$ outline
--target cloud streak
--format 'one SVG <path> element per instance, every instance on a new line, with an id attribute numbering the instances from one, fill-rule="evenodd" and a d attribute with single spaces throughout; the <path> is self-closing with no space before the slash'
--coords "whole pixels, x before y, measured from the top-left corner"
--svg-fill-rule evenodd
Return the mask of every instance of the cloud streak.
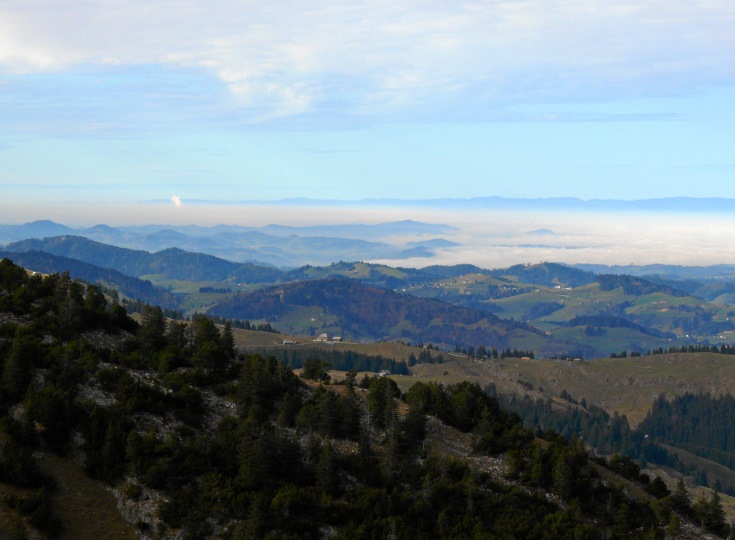
<path id="1" fill-rule="evenodd" d="M 104 67 L 156 66 L 207 73 L 229 90 L 229 105 L 253 122 L 318 113 L 350 118 L 422 119 L 440 114 L 458 117 L 488 115 L 493 108 L 532 102 L 595 101 L 693 91 L 705 86 L 735 84 L 735 3 L 729 0 L 704 0 L 688 2 L 574 0 L 387 2 L 300 1 L 246 2 L 225 0 L 216 4 L 192 1 L 113 0 L 105 2 L 31 0 L 0 5 L 0 73 L 24 74 Z"/>

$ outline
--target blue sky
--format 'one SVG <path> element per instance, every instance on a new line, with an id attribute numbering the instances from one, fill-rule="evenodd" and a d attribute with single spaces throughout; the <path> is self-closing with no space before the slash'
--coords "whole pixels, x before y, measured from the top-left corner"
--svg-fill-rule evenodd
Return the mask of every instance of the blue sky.
<path id="1" fill-rule="evenodd" d="M 5 223 L 74 216 L 83 223 L 91 205 L 104 207 L 108 222 L 132 218 L 151 222 L 159 210 L 145 201 L 206 199 L 219 201 L 264 200 L 298 197 L 335 199 L 477 197 L 570 197 L 635 199 L 678 196 L 735 198 L 735 3 L 729 0 L 679 2 L 559 0 L 309 2 L 305 1 L 223 2 L 167 1 L 13 0 L 0 4 L 0 212 Z"/>

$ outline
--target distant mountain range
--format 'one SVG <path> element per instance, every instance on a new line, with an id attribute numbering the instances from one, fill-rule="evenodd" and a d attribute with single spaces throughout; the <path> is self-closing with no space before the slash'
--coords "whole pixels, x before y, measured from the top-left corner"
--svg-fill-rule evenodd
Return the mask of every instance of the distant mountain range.
<path id="1" fill-rule="evenodd" d="M 50 221 L 37 221 L 21 225 L 0 225 L 0 245 L 30 239 L 39 239 L 63 236 L 77 236 L 120 247 L 153 252 L 174 248 L 206 254 L 237 262 L 251 262 L 282 267 L 297 267 L 307 264 L 323 265 L 339 260 L 431 258 L 436 249 L 449 249 L 460 245 L 446 237 L 456 233 L 455 227 L 407 220 L 377 224 L 352 224 L 297 227 L 277 225 L 270 225 L 259 228 L 225 225 L 211 227 L 159 225 L 128 227 L 113 227 L 106 225 L 75 229 Z M 403 244 L 395 239 L 405 239 Z"/>
<path id="2" fill-rule="evenodd" d="M 732 214 L 735 207 L 735 200 L 727 198 L 712 198 L 678 197 L 632 200 L 606 199 L 595 199 L 587 200 L 571 197 L 529 198 L 510 198 L 494 196 L 490 197 L 423 199 L 374 199 L 340 200 L 298 198 L 264 201 L 259 200 L 225 201 L 194 199 L 187 199 L 187 204 L 214 205 L 236 205 L 326 207 L 336 206 L 343 207 L 388 207 L 411 208 L 467 209 L 523 210 L 604 211 L 689 212 L 723 213 Z M 152 202 L 166 204 L 170 201 L 157 200 Z"/>

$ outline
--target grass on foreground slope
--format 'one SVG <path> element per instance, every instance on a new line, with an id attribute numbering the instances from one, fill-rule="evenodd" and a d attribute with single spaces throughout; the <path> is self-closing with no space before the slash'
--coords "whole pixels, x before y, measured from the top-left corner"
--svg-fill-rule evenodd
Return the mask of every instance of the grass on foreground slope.
<path id="1" fill-rule="evenodd" d="M 655 399 L 662 393 L 671 396 L 702 392 L 720 395 L 728 393 L 735 394 L 735 357 L 710 353 L 677 353 L 624 359 L 604 359 L 582 362 L 507 359 L 490 361 L 480 364 L 471 363 L 467 360 L 451 357 L 447 363 L 439 365 L 420 364 L 412 368 L 414 377 L 397 380 L 403 392 L 418 380 L 431 380 L 447 384 L 461 380 L 476 381 L 482 386 L 493 382 L 501 393 L 528 392 L 528 383 L 533 386 L 534 392 L 544 389 L 539 395 L 559 395 L 564 389 L 575 398 L 601 407 L 611 414 L 616 411 L 627 416 L 632 428 L 641 422 Z"/>
<path id="2" fill-rule="evenodd" d="M 398 361 L 407 361 L 412 353 L 417 358 L 421 351 L 419 347 L 413 347 L 397 341 L 375 342 L 366 343 L 344 342 L 327 343 L 315 341 L 313 337 L 301 335 L 297 336 L 256 331 L 243 330 L 232 328 L 237 348 L 245 352 L 251 348 L 260 349 L 264 347 L 285 347 L 290 348 L 307 347 L 311 349 L 318 349 L 348 351 L 354 351 L 358 353 L 374 356 L 381 356 Z M 283 346 L 284 339 L 296 342 L 297 343 Z M 443 358 L 447 359 L 449 354 L 435 351 L 431 353 L 441 354 Z"/>
<path id="3" fill-rule="evenodd" d="M 62 526 L 61 538 L 73 539 L 78 538 L 103 538 L 111 540 L 134 540 L 138 538 L 132 526 L 124 521 L 117 509 L 117 502 L 112 493 L 104 488 L 101 483 L 88 477 L 80 466 L 68 459 L 61 458 L 51 454 L 44 454 L 39 463 L 42 471 L 53 477 L 56 483 L 56 488 L 51 497 L 54 514 L 60 519 Z M 19 520 L 19 513 L 0 502 L 0 538 L 13 538 L 12 534 L 25 535 L 29 538 L 42 538 L 40 534 L 27 523 L 27 518 Z M 23 488 L 0 482 L 0 501 L 5 501 L 6 496 L 31 497 L 38 489 Z"/>

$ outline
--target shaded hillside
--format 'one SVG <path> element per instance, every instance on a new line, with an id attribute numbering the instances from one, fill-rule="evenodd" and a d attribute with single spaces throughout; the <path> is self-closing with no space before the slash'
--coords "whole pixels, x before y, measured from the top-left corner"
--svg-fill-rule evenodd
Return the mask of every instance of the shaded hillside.
<path id="1" fill-rule="evenodd" d="M 265 319 L 275 322 L 278 327 L 286 331 L 300 313 L 299 308 L 309 307 L 337 318 L 331 327 L 332 332 L 353 339 L 403 339 L 452 345 L 483 344 L 499 348 L 515 346 L 536 351 L 562 350 L 564 345 L 554 343 L 542 333 L 524 325 L 502 320 L 488 312 L 458 307 L 446 303 L 404 295 L 383 289 L 368 287 L 354 280 L 331 279 L 292 283 L 247 294 L 239 294 L 224 300 L 210 309 L 211 313 L 230 318 Z"/>
<path id="2" fill-rule="evenodd" d="M 609 291 L 618 288 L 622 288 L 625 294 L 631 296 L 639 296 L 657 293 L 662 293 L 671 296 L 680 297 L 687 296 L 687 293 L 679 289 L 666 284 L 656 283 L 639 277 L 623 275 L 604 274 L 597 276 L 596 280 L 600 285 L 601 291 Z"/>
<path id="3" fill-rule="evenodd" d="M 687 393 L 669 400 L 665 395 L 661 395 L 654 403 L 648 414 L 641 424 L 640 429 L 654 440 L 662 442 L 724 465 L 731 469 L 735 468 L 735 434 L 732 430 L 735 420 L 735 398 L 729 393 L 723 396 L 713 396 L 709 394 Z"/>
<path id="4" fill-rule="evenodd" d="M 557 263 L 549 263 L 544 263 L 529 265 L 517 265 L 504 269 L 493 270 L 491 274 L 497 277 L 511 278 L 516 281 L 524 283 L 548 286 L 564 285 L 563 286 L 575 287 L 591 283 L 595 281 L 595 274 L 569 266 Z"/>
<path id="5" fill-rule="evenodd" d="M 406 287 L 410 283 L 416 283 L 431 279 L 424 274 L 422 270 L 410 268 L 394 268 L 384 265 L 361 262 L 347 262 L 341 261 L 327 266 L 317 267 L 308 265 L 288 272 L 284 277 L 284 282 L 344 277 L 358 280 L 364 284 L 376 287 L 391 289 Z"/>
<path id="6" fill-rule="evenodd" d="M 121 248 L 97 242 L 78 236 L 57 236 L 41 239 L 30 239 L 10 244 L 5 248 L 9 251 L 19 252 L 32 251 L 41 251 L 85 262 L 101 267 L 113 269 L 128 275 L 135 276 L 150 274 L 151 254 L 145 251 Z"/>
<path id="7" fill-rule="evenodd" d="M 155 286 L 149 281 L 136 278 L 109 268 L 101 268 L 95 265 L 43 252 L 33 251 L 18 253 L 0 251 L 0 258 L 6 257 L 17 264 L 37 272 L 47 274 L 68 272 L 73 279 L 83 280 L 89 283 L 98 283 L 115 289 L 127 297 L 148 303 L 170 308 L 179 307 L 180 298 L 164 289 Z"/>
<path id="8" fill-rule="evenodd" d="M 640 333 L 663 339 L 675 339 L 676 335 L 672 333 L 665 333 L 638 325 L 623 318 L 609 315 L 591 315 L 587 316 L 579 316 L 563 324 L 571 327 L 582 326 L 593 329 L 598 328 L 626 328 L 638 331 Z M 594 330 L 587 332 L 591 335 Z"/>
<path id="9" fill-rule="evenodd" d="M 178 279 L 195 281 L 208 279 L 215 280 L 225 280 L 228 274 L 238 268 L 238 264 L 199 253 L 189 253 L 176 248 L 167 249 L 154 254 L 140 250 L 133 250 L 111 246 L 76 236 L 62 236 L 39 240 L 35 239 L 9 244 L 8 250 L 19 251 L 38 250 L 75 259 L 106 268 L 111 268 L 126 274 L 136 276 L 155 274 L 171 279 Z"/>
<path id="10" fill-rule="evenodd" d="M 100 267 L 113 269 L 131 276 L 157 275 L 161 278 L 194 281 L 223 281 L 234 275 L 239 275 L 243 280 L 248 276 L 256 275 L 254 265 L 243 265 L 200 253 L 190 253 L 177 248 L 171 248 L 155 253 L 150 253 L 146 251 L 121 248 L 97 242 L 78 236 L 60 236 L 40 240 L 34 239 L 13 243 L 6 247 L 8 251 L 22 252 L 32 250 L 50 253 L 89 263 Z M 270 276 L 274 271 L 264 267 L 263 274 Z"/>
<path id="11" fill-rule="evenodd" d="M 274 267 L 258 265 L 250 263 L 245 263 L 238 266 L 238 268 L 229 274 L 228 278 L 236 283 L 261 284 L 275 283 L 284 279 L 284 272 Z"/>
<path id="12" fill-rule="evenodd" d="M 473 272 L 489 274 L 489 272 L 473 265 L 467 264 L 461 264 L 449 266 L 441 266 L 437 265 L 419 268 L 392 267 L 380 264 L 360 262 L 347 262 L 341 261 L 327 266 L 317 267 L 308 265 L 291 271 L 283 276 L 283 282 L 311 279 L 322 279 L 338 277 L 345 277 L 358 280 L 367 285 L 377 287 L 389 289 L 401 289 L 411 287 L 441 279 L 454 278 Z"/>

